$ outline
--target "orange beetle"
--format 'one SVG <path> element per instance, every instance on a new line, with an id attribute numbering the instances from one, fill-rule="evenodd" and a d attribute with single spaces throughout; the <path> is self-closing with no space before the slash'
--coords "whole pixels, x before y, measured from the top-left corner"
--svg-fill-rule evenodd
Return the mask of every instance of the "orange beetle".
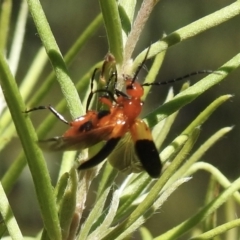
<path id="1" fill-rule="evenodd" d="M 81 116 L 73 121 L 69 122 L 51 106 L 42 106 L 25 111 L 26 112 L 42 109 L 49 109 L 57 117 L 62 121 L 71 127 L 61 136 L 43 140 L 39 142 L 43 148 L 47 141 L 49 150 L 57 151 L 80 150 L 94 145 L 102 141 L 107 141 L 102 148 L 97 154 L 84 162 L 78 168 L 78 170 L 84 170 L 95 166 L 109 156 L 110 162 L 115 168 L 129 173 L 134 172 L 139 172 L 144 170 L 153 178 L 158 178 L 161 173 L 162 166 L 158 151 L 154 143 L 150 130 L 144 121 L 138 118 L 142 110 L 143 102 L 140 100 L 144 93 L 143 86 L 157 85 L 161 85 L 181 80 L 187 77 L 201 73 L 211 73 L 214 71 L 208 70 L 198 71 L 169 81 L 161 82 L 140 84 L 136 80 L 138 74 L 146 60 L 150 49 L 149 47 L 145 58 L 137 70 L 133 77 L 128 76 L 124 76 L 126 92 L 126 94 L 120 91 L 115 88 L 113 93 L 107 89 L 99 89 L 93 92 L 94 71 L 91 83 L 91 92 L 87 101 L 87 110 L 85 115 Z M 108 94 L 99 98 L 100 102 L 108 106 L 108 110 L 97 111 L 93 110 L 88 110 L 91 100 L 94 94 L 101 92 Z M 120 141 L 125 135 L 127 142 Z M 115 84 L 117 80 L 116 71 L 112 76 L 115 76 Z M 121 154 L 115 154 L 121 150 L 126 151 Z M 128 150 L 134 146 L 134 152 Z M 132 153 L 128 156 L 127 152 Z"/>

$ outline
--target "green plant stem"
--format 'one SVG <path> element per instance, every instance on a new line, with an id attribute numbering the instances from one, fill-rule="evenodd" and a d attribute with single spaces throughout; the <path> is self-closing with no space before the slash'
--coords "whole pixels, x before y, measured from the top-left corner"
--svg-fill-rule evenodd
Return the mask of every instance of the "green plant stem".
<path id="1" fill-rule="evenodd" d="M 229 94 L 227 94 L 222 96 L 221 96 L 216 99 L 203 110 L 188 126 L 182 133 L 183 134 L 187 134 L 191 133 L 196 126 L 200 126 L 210 117 L 213 112 L 217 110 L 220 106 L 228 100 L 232 98 L 233 96 Z"/>
<path id="2" fill-rule="evenodd" d="M 115 215 L 118 208 L 120 195 L 121 195 L 121 187 L 119 190 L 115 190 L 112 197 L 112 200 L 107 213 L 104 220 L 98 228 L 93 232 L 89 235 L 89 239 L 102 239 L 102 238 L 106 233 L 108 231 L 113 220 Z"/>
<path id="3" fill-rule="evenodd" d="M 135 12 L 137 0 L 130 0 L 132 1 L 126 0 L 119 0 L 118 2 L 118 6 L 119 14 L 121 19 L 122 27 L 123 42 L 123 46 L 125 46 L 126 41 L 131 30 Z"/>
<path id="4" fill-rule="evenodd" d="M 118 64 L 121 64 L 123 60 L 123 47 L 122 34 L 122 30 L 120 18 L 119 16 L 117 2 L 114 0 L 99 0 L 99 2 L 104 20 L 104 22 L 108 39 L 108 43 L 110 54 L 111 52 L 114 56 Z"/>
<path id="5" fill-rule="evenodd" d="M 93 35 L 100 26 L 102 23 L 102 16 L 100 13 L 91 23 L 84 32 L 80 35 L 76 41 L 66 54 L 64 58 L 66 64 L 70 64 L 77 55 L 80 50 Z M 30 106 L 34 106 L 39 103 L 45 94 L 53 84 L 55 79 L 55 75 L 52 71 L 47 77 L 45 81 L 40 88 L 33 97 L 31 101 L 29 103 Z"/>
<path id="6" fill-rule="evenodd" d="M 226 189 L 214 200 L 206 206 L 201 209 L 197 214 L 178 225 L 155 239 L 156 240 L 172 240 L 178 238 L 183 234 L 188 231 L 197 224 L 203 220 L 221 206 L 235 191 L 239 190 L 240 186 L 240 178 L 239 178 L 235 181 Z"/>
<path id="7" fill-rule="evenodd" d="M 153 83 L 155 80 L 163 62 L 165 55 L 166 52 L 164 51 L 160 53 L 156 55 L 156 56 L 149 72 L 145 80 L 144 79 L 144 83 Z M 144 102 L 149 93 L 152 87 L 153 86 L 148 86 L 150 87 L 144 88 L 144 96 L 143 94 L 142 99 Z"/>
<path id="8" fill-rule="evenodd" d="M 166 202 L 170 195 L 176 190 L 180 187 L 180 185 L 190 180 L 192 178 L 182 178 L 177 181 L 173 183 L 170 187 L 164 190 L 163 194 L 162 194 L 155 200 L 150 209 L 149 209 L 134 222 L 129 228 L 125 229 L 123 233 L 117 238 L 115 239 L 118 240 L 123 239 L 128 236 L 135 231 L 139 229 L 139 227 L 143 225 L 146 221 L 148 219 L 162 206 L 164 202 Z"/>
<path id="9" fill-rule="evenodd" d="M 37 0 L 27 0 L 30 12 L 32 16 L 40 37 L 48 55 L 54 70 L 58 81 L 62 90 L 62 92 L 67 102 L 68 107 L 72 118 L 76 118 L 81 115 L 82 115 L 84 111 L 79 98 L 75 87 L 69 76 L 69 74 L 62 56 L 60 51 L 57 45 L 48 23 L 46 17 L 39 1 Z"/>
<path id="10" fill-rule="evenodd" d="M 217 196 L 219 195 L 219 189 L 220 191 L 219 185 L 214 176 L 210 176 L 209 183 L 208 181 L 207 191 L 205 196 L 204 203 L 203 205 L 207 205 L 210 202 Z M 214 228 L 217 226 L 217 211 L 215 211 L 206 218 L 203 222 L 202 232 L 205 232 Z M 227 202 L 229 202 L 228 200 Z"/>
<path id="11" fill-rule="evenodd" d="M 128 194 L 124 193 L 124 196 L 121 196 L 119 207 L 115 217 L 115 222 L 119 221 L 124 215 L 127 216 L 127 212 L 129 215 L 131 212 L 131 206 L 136 199 L 137 199 L 147 186 L 151 183 L 152 179 L 146 174 L 141 174 L 143 175 L 139 175 L 139 177 L 131 189 L 131 190 Z"/>
<path id="12" fill-rule="evenodd" d="M 132 29 L 128 36 L 125 48 L 124 55 L 124 63 L 125 63 L 130 59 L 141 34 L 144 27 L 153 9 L 157 2 L 156 0 L 144 0 L 134 22 Z"/>
<path id="13" fill-rule="evenodd" d="M 171 177 L 171 181 L 173 182 L 182 177 L 183 177 L 192 176 L 190 175 L 186 175 L 186 173 L 191 166 L 197 161 L 202 158 L 203 155 L 218 141 L 226 134 L 230 132 L 232 129 L 233 128 L 227 127 L 218 131 L 214 134 L 197 149 L 188 159 L 175 174 Z"/>
<path id="14" fill-rule="evenodd" d="M 45 65 L 47 60 L 47 56 L 44 48 L 40 48 L 29 70 L 22 83 L 20 87 L 20 91 L 24 101 L 28 98 L 27 97 L 32 93 L 33 86 L 37 83 L 38 77 L 43 70 L 44 65 Z M 7 110 L 1 117 L 0 122 L 0 126 L 1 140 L 4 139 L 4 141 L 0 141 L 3 143 L 0 146 L 0 151 L 6 146 L 11 139 L 15 132 L 15 128 L 13 123 L 11 120 L 11 116 L 10 114 Z"/>
<path id="15" fill-rule="evenodd" d="M 193 164 L 185 174 L 184 176 L 188 176 L 192 175 L 196 172 L 202 170 L 203 170 L 210 173 L 217 181 L 224 189 L 225 187 L 225 189 L 230 187 L 232 183 L 220 172 L 217 168 L 210 164 L 205 162 L 198 162 L 194 164 Z M 234 198 L 237 203 L 240 204 L 240 196 L 239 192 L 234 192 L 233 195 Z"/>
<path id="16" fill-rule="evenodd" d="M 8 37 L 8 33 L 10 24 L 10 21 L 12 9 L 12 0 L 3 0 L 5 1 L 1 1 L 0 18 L 0 53 L 3 53 L 5 50 L 6 52 L 6 45 Z"/>
<path id="17" fill-rule="evenodd" d="M 25 152 L 34 183 L 39 203 L 44 224 L 46 228 L 51 239 L 61 239 L 61 234 L 59 222 L 55 200 L 52 187 L 50 178 L 44 158 L 43 158 L 41 150 L 37 147 L 36 142 L 37 138 L 33 127 L 28 117 L 25 117 L 22 113 L 25 107 L 17 86 L 8 66 L 3 56 L 0 54 L 0 75 L 1 83 L 4 95 L 10 111 L 18 134 Z"/>
<path id="18" fill-rule="evenodd" d="M 11 69 L 13 76 L 15 76 L 19 65 L 19 61 L 23 45 L 23 42 L 25 34 L 26 24 L 28 16 L 28 8 L 27 4 L 25 0 L 22 0 L 21 5 L 16 23 L 15 31 L 14 32 L 14 36 L 9 56 L 9 65 Z"/>
<path id="19" fill-rule="evenodd" d="M 219 10 L 188 25 L 184 27 L 179 29 L 165 37 L 159 41 L 151 45 L 151 47 L 150 51 L 147 58 L 151 58 L 160 52 L 161 52 L 165 50 L 169 47 L 181 42 L 182 41 L 195 36 L 209 29 L 217 26 L 240 14 L 240 1 L 236 1 L 232 4 L 231 4 L 226 7 Z M 138 55 L 134 61 L 133 68 L 133 69 L 137 69 L 137 68 L 141 63 L 146 55 L 147 49 L 146 49 Z"/>
<path id="20" fill-rule="evenodd" d="M 71 231 L 71 226 L 74 214 L 75 214 L 76 208 L 76 197 L 78 185 L 78 181 L 77 172 L 73 167 L 69 174 L 69 177 L 67 187 L 64 192 L 64 193 L 61 198 L 58 214 L 59 216 L 62 233 L 62 238 L 64 239 L 68 239 L 68 237 Z"/>
<path id="21" fill-rule="evenodd" d="M 220 82 L 232 71 L 236 69 L 240 66 L 240 54 L 238 54 L 235 56 L 229 61 L 219 68 L 219 74 L 211 74 L 196 83 L 195 84 L 184 91 L 178 94 L 171 100 L 165 104 L 159 107 L 147 116 L 146 119 L 148 123 L 149 126 L 152 127 L 165 118 L 174 112 L 180 109 L 187 104 L 191 102 L 207 90 Z"/>
<path id="22" fill-rule="evenodd" d="M 201 240 L 212 239 L 217 236 L 224 233 L 229 230 L 233 228 L 238 227 L 240 226 L 240 219 L 236 219 L 226 223 L 219 226 L 196 237 L 191 238 L 191 240 Z"/>
<path id="23" fill-rule="evenodd" d="M 103 193 L 108 186 L 111 186 L 118 173 L 119 172 L 115 169 L 107 162 L 104 167 L 102 171 L 102 175 L 100 183 L 99 183 L 96 197 L 96 201 L 100 198 Z"/>
<path id="24" fill-rule="evenodd" d="M 1 184 L 0 182 L 0 212 L 5 224 L 6 224 L 8 231 L 9 234 L 13 240 L 19 240 L 23 239 L 23 237 L 16 220 L 14 216 L 7 197 Z"/>
<path id="25" fill-rule="evenodd" d="M 233 198 L 229 198 L 225 205 L 224 206 L 225 209 L 224 210 L 226 218 L 225 222 L 230 222 L 236 219 L 236 211 L 237 205 Z M 237 239 L 239 235 L 238 233 L 238 229 L 233 229 L 230 231 L 226 232 L 225 236 L 227 240 L 228 239 Z M 207 230 L 210 230 L 214 228 L 211 228 Z M 215 227 L 217 226 L 216 224 Z M 217 213 L 216 214 L 217 216 Z"/>
<path id="26" fill-rule="evenodd" d="M 80 234 L 78 239 L 87 239 L 87 237 L 94 224 L 93 224 L 101 215 L 102 211 L 104 207 L 104 205 L 107 199 L 107 197 L 111 188 L 111 185 L 110 185 L 106 187 L 99 198 L 98 197 L 98 201 L 95 204 L 83 226 L 82 226 Z M 99 224 L 98 225 L 99 227 Z"/>
<path id="27" fill-rule="evenodd" d="M 166 138 L 168 133 L 169 133 L 170 129 L 176 118 L 178 114 L 178 111 L 176 111 L 176 112 L 169 116 L 165 119 L 154 126 L 152 130 L 152 135 L 157 149 L 159 149 Z M 168 94 L 164 102 L 164 103 L 169 101 L 170 100 L 174 97 L 173 88 L 170 88 L 168 92 Z"/>

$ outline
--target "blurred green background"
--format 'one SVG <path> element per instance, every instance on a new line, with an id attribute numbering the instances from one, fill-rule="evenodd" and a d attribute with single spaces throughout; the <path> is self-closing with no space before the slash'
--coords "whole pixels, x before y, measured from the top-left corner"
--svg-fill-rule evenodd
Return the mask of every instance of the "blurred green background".
<path id="1" fill-rule="evenodd" d="M 234 98 L 222 105 L 202 127 L 202 131 L 197 143 L 196 148 L 215 132 L 222 127 L 235 125 L 234 130 L 206 153 L 202 160 L 211 163 L 219 169 L 232 181 L 240 175 L 240 115 L 239 111 L 240 97 L 240 68 L 229 76 L 225 81 L 206 92 L 190 104 L 182 109 L 167 140 L 164 144 L 164 147 L 174 138 L 208 105 L 221 94 L 235 94 Z M 240 16 L 231 20 L 184 42 L 176 45 L 168 50 L 162 67 L 156 81 L 163 81 L 184 75 L 197 70 L 208 69 L 215 70 L 238 53 L 240 48 Z M 162 37 L 164 33 L 168 34 L 200 18 L 216 11 L 234 2 L 229 0 L 162 0 L 156 6 L 144 30 L 140 40 L 134 53 L 134 57 L 141 51 Z M 99 6 L 97 1 L 80 1 L 74 0 L 66 1 L 62 0 L 54 1 L 41 0 L 41 2 L 54 35 L 61 51 L 64 55 L 71 45 L 86 27 L 99 12 Z M 169 199 L 154 217 L 145 224 L 155 236 L 160 234 L 179 223 L 191 215 L 203 204 L 205 193 L 209 178 L 209 173 L 200 172 L 195 175 L 191 181 L 180 187 Z M 42 227 L 31 177 L 27 168 L 26 168 L 10 194 L 9 199 L 18 222 L 25 235 L 30 235 L 35 233 Z M 73 82 L 77 82 L 84 73 L 97 62 L 103 59 L 108 50 L 106 34 L 103 25 L 78 55 L 69 69 Z M 39 48 L 41 43 L 32 19 L 29 14 L 21 60 L 16 79 L 20 83 Z M 8 146 L 1 154 L 1 165 L 0 172 L 1 176 L 19 153 L 21 149 L 21 145 L 17 137 L 10 142 Z M 153 88 L 144 106 L 143 116 L 151 111 L 163 102 L 170 85 Z M 61 155 L 54 153 L 45 155 L 54 184 L 55 183 Z M 60 88 L 56 82 L 50 93 L 39 105 L 46 105 L 50 103 L 54 106 L 63 98 Z M 13 1 L 12 25 L 10 31 L 10 42 L 13 33 L 20 4 L 20 1 Z M 42 111 L 31 115 L 31 119 L 36 127 L 41 123 L 41 119 L 45 118 L 48 112 Z M 67 128 L 56 120 L 56 126 L 48 136 L 61 135 Z M 43 82 L 52 66 L 48 62 L 40 80 Z M 177 83 L 173 86 L 176 94 L 183 83 Z M 201 76 L 191 77 L 191 83 L 197 81 Z M 141 74 L 143 79 L 147 73 L 144 69 Z M 67 119 L 71 119 L 69 113 L 64 113 Z M 89 201 L 89 210 L 92 205 Z M 95 193 L 91 192 L 93 199 Z M 149 60 L 146 65 L 153 61 Z"/>

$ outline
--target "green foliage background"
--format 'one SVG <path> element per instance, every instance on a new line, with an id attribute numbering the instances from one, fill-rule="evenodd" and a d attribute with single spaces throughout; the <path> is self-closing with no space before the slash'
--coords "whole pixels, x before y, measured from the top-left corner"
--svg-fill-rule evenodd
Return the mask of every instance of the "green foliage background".
<path id="1" fill-rule="evenodd" d="M 239 106 L 240 102 L 240 85 L 239 81 L 240 73 L 239 69 L 232 73 L 225 81 L 203 94 L 192 103 L 182 109 L 166 142 L 172 141 L 209 103 L 222 94 L 235 94 L 234 98 L 221 106 L 203 126 L 196 148 L 218 129 L 222 127 L 235 125 L 235 129 L 220 141 L 205 155 L 203 160 L 211 163 L 218 168 L 230 179 L 236 179 L 240 174 L 240 155 L 239 140 L 240 128 L 239 124 L 240 120 Z M 215 70 L 238 53 L 240 48 L 240 15 L 231 20 L 170 48 L 167 52 L 165 60 L 157 78 L 158 82 L 178 77 L 196 70 L 209 69 Z M 134 57 L 145 48 L 162 37 L 164 33 L 168 34 L 198 19 L 222 8 L 234 2 L 229 0 L 163 0 L 158 3 L 145 27 L 134 53 Z M 77 37 L 100 11 L 98 1 L 78 1 L 74 0 L 68 1 L 61 0 L 55 1 L 42 0 L 41 2 L 55 38 L 63 56 Z M 201 172 L 193 176 L 192 180 L 182 186 L 172 195 L 155 216 L 145 223 L 154 236 L 166 231 L 194 213 L 203 203 L 206 189 L 209 179 L 209 173 Z M 41 228 L 41 222 L 37 202 L 29 170 L 25 169 L 8 197 L 24 235 L 31 235 Z M 91 67 L 97 62 L 102 60 L 108 50 L 106 33 L 103 24 L 87 44 L 83 48 L 69 68 L 69 72 L 74 83 Z M 20 65 L 15 79 L 20 83 L 40 46 L 41 42 L 32 20 L 29 15 Z M 21 148 L 21 144 L 16 136 L 0 154 L 1 162 L 0 172 L 1 176 L 11 164 L 11 159 L 15 159 Z M 170 86 L 160 86 L 152 89 L 144 107 L 143 116 L 150 112 L 164 101 L 168 90 Z M 54 86 L 45 98 L 38 105 L 46 105 L 50 103 L 54 106 L 63 98 L 59 85 L 56 81 Z M 51 154 L 47 153 L 46 158 L 53 183 L 55 183 L 61 154 Z M 17 14 L 20 6 L 20 1 L 15 1 L 13 7 L 10 36 L 12 36 Z M 45 111 L 30 115 L 35 125 L 39 125 L 49 112 Z M 55 128 L 49 133 L 49 137 L 62 134 L 66 129 L 64 125 L 56 121 Z M 43 81 L 51 69 L 51 65 L 48 61 L 41 77 Z M 177 82 L 173 87 L 177 93 L 182 84 Z M 32 95 L 36 94 L 42 82 L 38 82 Z M 89 198 L 89 207 L 92 203 L 91 198 L 96 193 L 92 192 Z M 142 71 L 140 78 L 144 79 L 146 72 Z M 191 78 L 191 82 L 197 81 L 200 77 Z M 65 112 L 66 119 L 70 119 L 70 114 Z M 151 59 L 145 64 L 148 65 Z"/>

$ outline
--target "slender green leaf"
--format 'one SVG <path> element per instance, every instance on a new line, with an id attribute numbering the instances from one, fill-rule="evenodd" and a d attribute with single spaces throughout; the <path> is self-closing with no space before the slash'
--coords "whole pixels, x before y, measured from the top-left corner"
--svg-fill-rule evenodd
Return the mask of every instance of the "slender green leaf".
<path id="1" fill-rule="evenodd" d="M 118 64 L 121 64 L 123 60 L 123 48 L 122 33 L 122 29 L 121 22 L 118 10 L 117 2 L 114 0 L 99 0 L 99 2 L 101 9 L 104 21 L 106 31 L 108 39 L 108 44 L 110 53 L 113 54 Z"/>
<path id="2" fill-rule="evenodd" d="M 14 216 L 10 205 L 8 201 L 8 199 L 0 182 L 0 212 L 6 226 L 11 237 L 11 239 L 15 240 L 19 240 L 23 239 L 23 237 L 16 220 Z"/>
<path id="3" fill-rule="evenodd" d="M 24 104 L 18 89 L 17 85 L 3 56 L 0 54 L 0 74 L 1 84 L 4 94 L 7 103 L 13 119 L 17 132 L 22 144 L 28 163 L 32 176 L 37 194 L 38 200 L 40 206 L 44 224 L 48 232 L 48 235 L 53 239 L 61 239 L 61 235 L 59 222 L 55 200 L 52 187 L 50 177 L 47 168 L 46 164 L 41 151 L 36 144 L 37 137 L 36 136 L 35 131 L 28 117 L 24 116 L 21 112 L 25 109 Z M 48 202 L 48 204 L 44 203 Z"/>

